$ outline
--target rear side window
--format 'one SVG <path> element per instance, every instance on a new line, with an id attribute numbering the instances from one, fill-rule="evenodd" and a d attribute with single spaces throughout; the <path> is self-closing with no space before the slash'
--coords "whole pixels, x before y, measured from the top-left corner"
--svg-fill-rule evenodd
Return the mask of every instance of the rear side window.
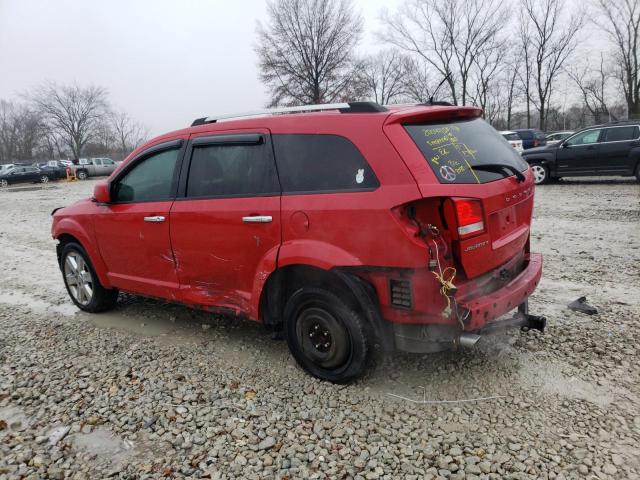
<path id="1" fill-rule="evenodd" d="M 378 187 L 379 183 L 373 171 L 363 156 L 354 144 L 346 138 L 336 135 L 314 134 L 284 134 L 273 136 L 278 172 L 284 193 L 292 193 L 354 191 L 370 190 Z"/>
<path id="2" fill-rule="evenodd" d="M 194 145 L 189 172 L 186 193 L 187 197 L 219 197 L 250 196 L 276 194 L 280 192 L 275 166 L 269 145 L 263 142 L 255 145 L 217 144 Z"/>
<path id="3" fill-rule="evenodd" d="M 406 130 L 421 151 L 425 159 L 441 183 L 484 183 L 504 178 L 503 174 L 472 168 L 484 165 L 504 165 L 517 168 L 520 172 L 526 170 L 528 165 L 508 142 L 492 127 L 482 119 L 478 118 L 472 120 L 415 125 L 405 125 Z"/>
<path id="4" fill-rule="evenodd" d="M 544 132 L 540 131 L 536 131 L 535 134 L 535 138 L 538 139 L 542 140 L 546 138 Z"/>
<path id="5" fill-rule="evenodd" d="M 128 202 L 161 201 L 172 198 L 172 186 L 175 166 L 178 158 L 179 149 L 173 149 L 154 154 L 141 161 L 115 183 L 113 190 L 115 202 Z"/>
<path id="6" fill-rule="evenodd" d="M 621 127 L 609 128 L 605 130 L 605 135 L 604 142 L 620 141 L 624 141 L 637 139 L 640 135 L 638 126 L 629 126 L 625 127 Z"/>

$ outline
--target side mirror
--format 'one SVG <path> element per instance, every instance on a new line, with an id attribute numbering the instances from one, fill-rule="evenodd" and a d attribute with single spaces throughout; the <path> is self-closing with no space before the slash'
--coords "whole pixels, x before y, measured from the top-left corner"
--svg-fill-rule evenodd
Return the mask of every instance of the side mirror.
<path id="1" fill-rule="evenodd" d="M 93 200 L 98 203 L 102 203 L 106 204 L 110 203 L 110 198 L 109 185 L 107 182 L 99 182 L 94 185 Z"/>

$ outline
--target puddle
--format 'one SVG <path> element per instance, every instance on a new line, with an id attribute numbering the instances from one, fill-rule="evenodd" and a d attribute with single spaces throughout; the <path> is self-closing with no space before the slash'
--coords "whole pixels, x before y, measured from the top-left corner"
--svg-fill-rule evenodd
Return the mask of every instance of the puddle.
<path id="1" fill-rule="evenodd" d="M 101 463 L 107 463 L 113 465 L 123 465 L 135 454 L 134 443 L 126 441 L 115 435 L 109 429 L 99 427 L 89 433 L 78 433 L 70 436 L 72 447 L 76 450 L 84 452 L 97 457 Z"/>
<path id="2" fill-rule="evenodd" d="M 26 294 L 19 291 L 0 292 L 0 303 L 16 306 L 24 306 L 30 309 L 35 313 L 43 314 L 48 313 L 56 313 L 67 316 L 74 316 L 78 311 L 77 307 L 71 303 L 65 303 L 57 305 L 51 303 L 35 297 Z"/>
<path id="3" fill-rule="evenodd" d="M 550 362 L 537 360 L 531 358 L 523 361 L 523 366 L 519 372 L 520 382 L 525 388 L 538 389 L 547 394 L 552 394 L 571 399 L 581 399 L 600 406 L 607 406 L 616 399 L 614 389 L 607 384 L 603 386 L 583 380 L 577 377 L 564 373 L 561 365 Z"/>
<path id="4" fill-rule="evenodd" d="M 16 407 L 6 407 L 4 408 L 0 408 L 0 420 L 4 421 L 9 429 L 14 430 L 27 427 L 28 422 L 28 418 L 20 408 Z"/>

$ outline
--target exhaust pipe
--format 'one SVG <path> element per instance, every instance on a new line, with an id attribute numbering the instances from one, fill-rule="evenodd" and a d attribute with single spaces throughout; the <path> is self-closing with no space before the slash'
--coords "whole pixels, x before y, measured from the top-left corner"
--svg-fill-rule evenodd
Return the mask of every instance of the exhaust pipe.
<path id="1" fill-rule="evenodd" d="M 460 347 L 466 348 L 470 348 L 474 347 L 476 343 L 480 340 L 481 336 L 476 334 L 470 333 L 462 333 L 458 339 L 458 343 Z"/>

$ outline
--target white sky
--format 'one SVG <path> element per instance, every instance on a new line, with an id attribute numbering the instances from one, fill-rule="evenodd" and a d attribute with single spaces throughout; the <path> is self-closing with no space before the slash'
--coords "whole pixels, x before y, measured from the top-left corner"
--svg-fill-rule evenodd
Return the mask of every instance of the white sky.
<path id="1" fill-rule="evenodd" d="M 253 49 L 256 39 L 256 21 L 265 17 L 266 3 L 262 0 L 0 0 L 0 99 L 10 99 L 47 79 L 63 83 L 96 84 L 108 88 L 113 106 L 126 111 L 150 128 L 152 135 L 188 126 L 194 118 L 210 114 L 250 110 L 263 107 L 267 100 L 265 89 L 258 79 L 257 59 Z M 394 10 L 401 0 L 356 0 L 355 5 L 365 19 L 365 36 L 362 49 L 371 50 L 377 47 L 373 32 L 378 29 L 378 12 L 384 5 Z"/>

